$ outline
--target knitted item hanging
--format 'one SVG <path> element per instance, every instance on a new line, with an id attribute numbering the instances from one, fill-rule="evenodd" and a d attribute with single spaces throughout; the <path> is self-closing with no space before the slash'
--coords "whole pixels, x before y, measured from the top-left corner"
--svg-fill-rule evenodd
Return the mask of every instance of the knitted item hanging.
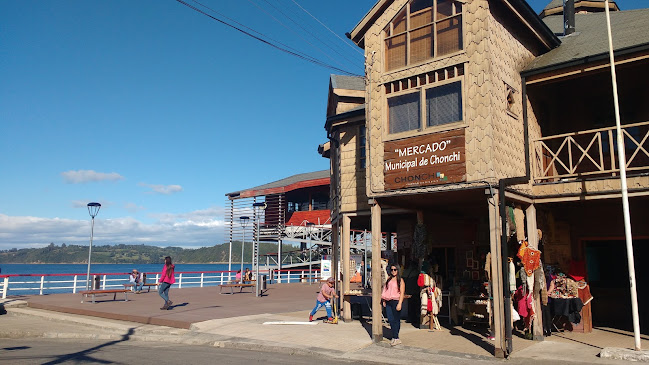
<path id="1" fill-rule="evenodd" d="M 412 253 L 413 259 L 418 259 L 426 257 L 426 248 L 425 244 L 426 236 L 426 228 L 424 224 L 417 224 L 414 231 L 413 240 L 413 246 Z"/>

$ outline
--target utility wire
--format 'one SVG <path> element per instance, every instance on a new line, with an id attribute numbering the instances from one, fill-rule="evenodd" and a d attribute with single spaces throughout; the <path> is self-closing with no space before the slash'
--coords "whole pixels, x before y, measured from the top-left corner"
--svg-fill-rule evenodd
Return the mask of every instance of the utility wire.
<path id="1" fill-rule="evenodd" d="M 359 53 L 364 56 L 364 53 L 361 51 L 356 47 L 352 45 L 346 40 L 341 37 L 336 33 L 333 31 L 323 23 L 314 16 L 300 5 L 294 0 L 290 0 L 306 13 L 314 19 L 333 34 L 341 40 L 347 45 Z"/>
<path id="2" fill-rule="evenodd" d="M 352 64 L 358 65 L 356 62 L 348 58 L 326 43 L 316 35 L 314 34 L 280 9 L 267 0 L 262 0 L 270 6 L 281 14 L 300 28 L 305 32 L 326 46 L 330 49 L 335 52 L 340 56 L 344 58 Z M 306 42 L 310 45 L 318 50 L 324 54 L 329 58 L 338 64 L 343 66 L 337 59 L 331 56 L 326 52 L 322 49 L 313 44 L 308 40 L 302 36 L 299 32 L 292 28 L 286 25 L 265 10 L 259 6 L 252 0 L 247 0 L 259 8 L 287 29 L 295 34 Z"/>
<path id="3" fill-rule="evenodd" d="M 272 47 L 281 51 L 297 57 L 320 66 L 334 70 L 348 75 L 357 76 L 356 74 L 331 65 L 298 51 L 291 50 L 289 47 L 271 39 L 269 40 L 264 39 L 227 22 L 216 17 L 182 0 L 175 0 L 178 2 L 188 7 L 193 10 L 202 14 L 220 23 L 236 30 L 248 36 Z M 218 14 L 215 10 L 214 12 Z M 262 33 L 254 32 L 260 34 Z M 272 43 L 274 42 L 279 44 Z"/>

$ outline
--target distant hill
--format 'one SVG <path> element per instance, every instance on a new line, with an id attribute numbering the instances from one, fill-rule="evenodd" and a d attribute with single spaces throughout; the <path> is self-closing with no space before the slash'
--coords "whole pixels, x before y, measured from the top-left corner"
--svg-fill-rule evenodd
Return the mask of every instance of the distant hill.
<path id="1" fill-rule="evenodd" d="M 174 263 L 227 263 L 229 254 L 229 243 L 207 247 L 191 249 L 177 247 L 161 247 L 146 245 L 93 245 L 92 252 L 92 263 L 109 263 L 113 264 L 140 263 L 144 264 L 161 262 L 165 256 L 172 256 Z M 27 264 L 40 263 L 87 263 L 88 255 L 88 246 L 62 244 L 60 247 L 51 242 L 48 246 L 41 248 L 10 249 L 0 251 L 0 263 L 23 263 Z M 241 262 L 241 243 L 235 240 L 232 244 L 232 262 Z M 277 245 L 261 243 L 260 255 L 277 251 Z M 252 242 L 246 242 L 244 256 L 244 261 L 249 263 L 252 252 Z M 295 246 L 283 245 L 283 251 L 295 250 Z"/>

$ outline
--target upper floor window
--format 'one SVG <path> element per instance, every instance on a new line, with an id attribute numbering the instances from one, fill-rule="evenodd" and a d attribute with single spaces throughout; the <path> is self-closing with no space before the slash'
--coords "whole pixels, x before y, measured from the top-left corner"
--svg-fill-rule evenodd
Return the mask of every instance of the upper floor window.
<path id="1" fill-rule="evenodd" d="M 388 106 L 388 117 L 389 133 L 391 134 L 424 129 L 461 121 L 463 120 L 462 104 L 462 85 L 460 80 L 437 86 L 426 88 L 419 88 L 414 92 L 394 96 L 387 98 Z M 422 129 L 422 120 L 424 124 Z"/>
<path id="2" fill-rule="evenodd" d="M 385 57 L 386 71 L 392 70 L 421 62 L 431 58 L 446 55 L 463 49 L 462 28 L 462 3 L 454 0 L 412 0 L 406 6 L 385 29 Z"/>

